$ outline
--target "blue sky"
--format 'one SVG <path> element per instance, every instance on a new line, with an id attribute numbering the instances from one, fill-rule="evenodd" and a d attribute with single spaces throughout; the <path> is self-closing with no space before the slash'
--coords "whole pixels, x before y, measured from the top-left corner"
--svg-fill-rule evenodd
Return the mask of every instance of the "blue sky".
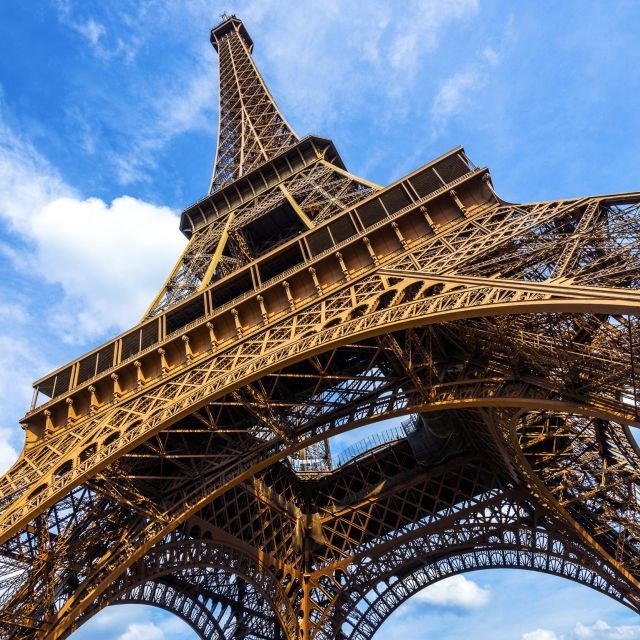
<path id="1" fill-rule="evenodd" d="M 0 5 L 0 399 L 0 470 L 8 468 L 23 443 L 18 421 L 29 404 L 31 381 L 136 322 L 159 288 L 184 244 L 176 225 L 180 209 L 206 194 L 215 150 L 217 118 L 217 61 L 207 35 L 223 11 L 238 13 L 256 42 L 254 55 L 285 115 L 300 135 L 314 133 L 333 138 L 350 171 L 384 185 L 460 143 L 477 164 L 490 166 L 496 188 L 507 201 L 531 201 L 639 189 L 640 51 L 637 42 L 640 5 L 633 2 L 501 2 L 492 0 L 324 2 L 207 0 L 177 1 L 5 0 Z M 585 588 L 547 576 L 511 571 L 478 572 L 431 587 L 402 607 L 380 631 L 378 638 L 464 637 L 527 640 L 640 638 L 640 620 L 624 608 Z M 195 637 L 181 623 L 150 607 L 109 608 L 76 634 L 74 639 L 158 640 Z M 339 442 L 344 447 L 363 435 L 350 433 Z"/>

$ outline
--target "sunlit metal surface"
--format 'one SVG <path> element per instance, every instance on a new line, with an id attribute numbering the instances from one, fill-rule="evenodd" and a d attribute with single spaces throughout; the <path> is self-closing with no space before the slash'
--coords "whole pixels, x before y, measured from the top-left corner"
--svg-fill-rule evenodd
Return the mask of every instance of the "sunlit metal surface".
<path id="1" fill-rule="evenodd" d="M 497 197 L 487 169 L 474 166 L 459 147 L 385 188 L 348 173 L 330 139 L 297 137 L 282 116 L 250 56 L 253 44 L 240 19 L 229 17 L 211 33 L 220 57 L 220 132 L 211 192 L 182 213 L 181 228 L 191 241 L 142 321 L 129 331 L 36 382 L 33 405 L 23 420 L 27 440 L 18 462 L 0 480 L 0 638 L 64 638 L 104 606 L 143 601 L 181 616 L 201 638 L 370 639 L 388 615 L 415 592 L 441 578 L 478 568 L 519 567 L 565 576 L 640 611 L 639 457 L 628 426 L 638 426 L 640 270 L 640 193 L 632 193 L 513 205 Z M 394 418 L 398 426 L 335 456 L 327 443 L 340 432 Z"/>

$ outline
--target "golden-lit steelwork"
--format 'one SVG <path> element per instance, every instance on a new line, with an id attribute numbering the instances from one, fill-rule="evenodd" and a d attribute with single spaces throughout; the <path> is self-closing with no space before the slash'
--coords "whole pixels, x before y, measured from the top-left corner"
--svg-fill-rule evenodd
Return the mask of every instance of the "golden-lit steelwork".
<path id="1" fill-rule="evenodd" d="M 183 212 L 180 226 L 191 242 L 141 322 L 131 330 L 36 382 L 34 404 L 23 420 L 27 444 L 13 468 L 1 479 L 0 560 L 2 638 L 64 638 L 106 605 L 142 601 L 174 612 L 204 638 L 369 639 L 395 608 L 422 587 L 447 576 L 479 568 L 520 567 L 551 573 L 590 586 L 640 612 L 640 456 L 628 428 L 638 425 L 640 270 L 640 192 L 526 204 L 507 204 L 496 195 L 487 169 L 474 167 L 459 147 L 384 189 L 347 172 L 330 139 L 297 137 L 280 113 L 251 58 L 252 42 L 242 22 L 232 15 L 211 32 L 220 60 L 220 134 L 210 194 Z M 336 457 L 330 456 L 329 437 L 356 427 L 404 415 L 404 421 Z"/>

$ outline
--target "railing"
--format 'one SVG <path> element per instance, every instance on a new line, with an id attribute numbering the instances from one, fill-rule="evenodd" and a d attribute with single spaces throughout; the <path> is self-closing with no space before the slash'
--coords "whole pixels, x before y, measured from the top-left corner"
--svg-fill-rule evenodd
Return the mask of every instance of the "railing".
<path id="1" fill-rule="evenodd" d="M 361 456 L 372 450 L 389 443 L 406 438 L 406 432 L 402 424 L 401 426 L 394 427 L 378 433 L 373 434 L 357 442 L 344 450 L 332 458 L 332 468 L 336 469 Z"/>
<path id="2" fill-rule="evenodd" d="M 411 421 L 403 421 L 400 425 L 371 435 L 359 441 L 340 452 L 329 461 L 324 459 L 310 459 L 290 458 L 290 464 L 294 471 L 302 474 L 313 473 L 325 473 L 339 468 L 376 449 L 405 438 L 409 428 L 405 425 Z"/>
<path id="3" fill-rule="evenodd" d="M 246 291 L 212 310 L 209 314 L 205 314 L 178 328 L 140 351 L 121 360 L 112 366 L 85 380 L 81 383 L 57 393 L 51 398 L 41 402 L 39 389 L 36 387 L 32 404 L 27 416 L 36 410 L 40 411 L 58 402 L 60 398 L 80 387 L 86 387 L 109 374 L 160 347 L 176 337 L 233 308 L 264 290 L 313 265 L 330 255 L 352 243 L 360 237 L 393 221 L 451 189 L 468 180 L 473 176 L 485 170 L 472 167 L 469 172 L 455 178 L 439 188 L 392 212 L 388 212 L 385 217 L 369 226 L 362 225 L 364 229 L 327 248 L 310 258 L 306 258 L 301 262 L 261 283 L 259 288 Z M 342 215 L 361 206 L 362 201 L 342 211 Z M 88 356 L 84 356 L 55 372 L 57 373 L 68 366 L 73 366 Z M 440 233 L 457 221 L 453 219 L 441 227 Z M 287 310 L 269 315 L 272 321 Z M 466 166 L 471 166 L 469 160 L 464 156 Z M 406 176 L 399 184 L 410 178 Z M 375 195 L 381 197 L 382 191 Z M 102 344 L 99 349 L 107 346 Z M 394 184 L 383 191 L 391 188 Z"/>

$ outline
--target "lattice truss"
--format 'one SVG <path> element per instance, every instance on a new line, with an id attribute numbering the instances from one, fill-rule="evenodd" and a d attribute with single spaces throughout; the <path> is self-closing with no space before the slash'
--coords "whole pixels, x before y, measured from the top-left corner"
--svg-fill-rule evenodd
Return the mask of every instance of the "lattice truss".
<path id="1" fill-rule="evenodd" d="M 266 251 L 274 248 L 299 230 L 295 227 L 283 227 L 280 236 L 266 247 L 254 247 L 247 240 L 246 227 L 261 219 L 268 225 L 270 212 L 293 200 L 296 206 L 310 222 L 319 223 L 370 195 L 373 189 L 355 177 L 324 161 L 318 161 L 257 196 L 228 215 L 212 221 L 194 234 L 148 315 L 157 315 L 206 286 L 213 280 L 218 279 L 249 263 Z M 221 251 L 218 261 L 214 263 L 215 269 L 211 269 L 217 250 Z"/>
<path id="2" fill-rule="evenodd" d="M 494 194 L 486 171 L 464 166 L 465 174 L 446 176 L 444 160 L 429 173 L 411 174 L 401 204 L 369 218 L 379 193 L 321 158 L 197 231 L 163 295 L 159 317 L 204 286 L 214 302 L 225 275 L 263 263 L 244 232 L 253 223 L 267 224 L 279 207 L 296 205 L 311 223 L 302 236 L 350 215 L 352 233 L 241 295 L 210 310 L 91 380 L 78 381 L 24 418 L 29 440 L 16 464 L 0 480 L 0 638 L 63 639 L 107 605 L 142 601 L 176 613 L 202 638 L 370 639 L 391 612 L 420 589 L 448 576 L 479 568 L 518 567 L 547 572 L 585 584 L 640 612 L 640 459 L 629 427 L 640 426 L 637 353 L 640 349 L 640 193 L 529 204 L 506 204 Z M 221 126 L 220 158 L 225 158 L 224 181 L 236 178 L 234 166 L 247 167 L 267 139 L 284 148 L 289 140 L 259 92 L 234 115 L 233 83 L 251 77 L 248 37 L 235 17 L 214 30 L 228 89 Z M 352 455 L 333 460 L 321 443 L 339 433 L 383 420 L 405 417 L 404 426 L 355 448 Z M 265 107 L 257 148 L 246 130 L 246 109 Z M 220 275 L 210 266 L 218 253 Z"/>
<path id="3" fill-rule="evenodd" d="M 549 571 L 587 584 L 638 609 L 638 457 L 625 425 L 636 424 L 636 367 L 629 355 L 639 350 L 637 316 L 622 302 L 637 295 L 639 203 L 613 199 L 527 205 L 498 205 L 417 243 L 320 300 L 298 305 L 295 313 L 218 352 L 208 352 L 167 376 L 160 385 L 49 438 L 3 478 L 3 616 L 7 638 L 44 628 L 61 637 L 105 604 L 144 597 L 183 616 L 204 637 L 232 637 L 248 615 L 255 630 L 276 624 L 287 638 L 306 630 L 307 637 L 369 637 L 394 607 L 424 585 L 442 577 L 481 566 L 519 566 Z M 421 415 L 410 434 L 330 472 L 301 477 L 287 460 L 291 453 L 340 429 L 407 414 Z M 248 557 L 243 579 L 261 594 L 260 603 L 243 608 L 222 596 L 236 588 L 237 573 L 229 560 L 216 575 L 225 583 L 206 600 L 201 582 L 181 575 L 198 560 L 188 558 L 162 569 L 149 555 L 169 544 L 184 554 L 189 545 L 229 546 Z M 190 412 L 171 425 L 174 406 Z M 49 472 L 57 479 L 34 491 Z M 229 622 L 212 623 L 224 608 Z"/>
<path id="4" fill-rule="evenodd" d="M 217 153 L 210 191 L 214 192 L 255 168 L 271 157 L 299 140 L 280 112 L 250 55 L 252 45 L 242 33 L 240 20 L 232 21 L 228 30 L 212 32 L 212 41 L 218 50 L 220 65 L 220 99 L 219 112 L 220 116 Z"/>

